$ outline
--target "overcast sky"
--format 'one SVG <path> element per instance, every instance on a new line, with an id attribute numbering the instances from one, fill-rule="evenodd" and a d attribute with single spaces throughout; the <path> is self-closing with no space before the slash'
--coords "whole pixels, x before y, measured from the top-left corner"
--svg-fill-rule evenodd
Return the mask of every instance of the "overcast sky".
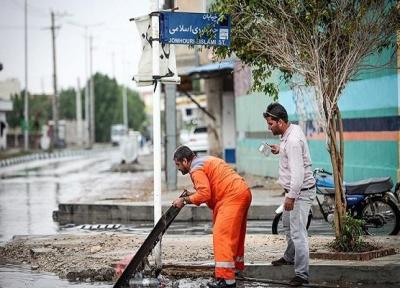
<path id="1" fill-rule="evenodd" d="M 118 82 L 134 87 L 134 83 L 130 80 L 137 70 L 140 53 L 140 40 L 134 22 L 129 22 L 130 18 L 148 14 L 150 9 L 150 0 L 28 0 L 28 90 L 35 93 L 52 93 L 52 74 L 53 74 L 51 33 L 48 28 L 51 24 L 50 10 L 56 11 L 56 25 L 61 26 L 56 35 L 58 87 L 62 88 L 75 87 L 79 76 L 82 86 L 86 78 L 85 67 L 85 28 L 76 25 L 89 25 L 88 32 L 93 35 L 93 71 L 107 74 L 116 77 Z M 16 78 L 20 80 L 21 88 L 25 88 L 24 70 L 24 0 L 0 0 L 0 61 L 3 65 L 3 69 L 0 73 L 0 80 L 11 78 Z"/>

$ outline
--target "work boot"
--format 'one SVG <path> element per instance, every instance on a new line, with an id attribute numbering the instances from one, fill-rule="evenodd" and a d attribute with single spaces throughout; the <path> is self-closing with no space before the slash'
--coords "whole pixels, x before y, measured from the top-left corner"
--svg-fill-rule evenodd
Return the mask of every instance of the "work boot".
<path id="1" fill-rule="evenodd" d="M 271 264 L 274 266 L 292 265 L 295 263 L 285 260 L 283 257 L 277 260 L 272 261 Z"/>
<path id="2" fill-rule="evenodd" d="M 207 283 L 207 287 L 211 288 L 215 288 L 232 287 L 236 287 L 236 282 L 235 282 L 231 284 L 227 284 L 225 280 L 226 279 L 217 279 L 216 281 Z"/>
<path id="3" fill-rule="evenodd" d="M 296 276 L 290 280 L 289 285 L 292 286 L 302 286 L 304 284 L 308 284 L 309 282 L 308 280 L 303 278 L 299 276 Z"/>

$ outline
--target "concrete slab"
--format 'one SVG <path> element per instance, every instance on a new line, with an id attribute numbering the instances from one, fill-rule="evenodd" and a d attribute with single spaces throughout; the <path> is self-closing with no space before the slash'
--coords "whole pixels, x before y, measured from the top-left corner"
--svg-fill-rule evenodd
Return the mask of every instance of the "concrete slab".
<path id="1" fill-rule="evenodd" d="M 85 224 L 100 223 L 104 224 L 111 223 L 117 223 L 126 224 L 135 221 L 153 221 L 153 205 L 139 203 L 125 204 L 102 204 L 68 203 L 60 203 L 58 210 L 53 212 L 53 219 L 63 225 L 71 223 L 78 224 Z M 208 221 L 212 219 L 211 210 L 204 205 L 197 207 L 193 205 L 188 205 L 180 212 L 175 221 Z M 248 215 L 248 220 L 272 220 L 275 216 L 275 211 L 278 205 L 263 205 L 255 204 L 250 207 Z M 171 206 L 163 206 L 161 210 L 165 211 Z M 314 217 L 319 218 L 320 214 L 315 212 Z M 314 205 L 313 210 L 317 211 L 318 207 Z"/>

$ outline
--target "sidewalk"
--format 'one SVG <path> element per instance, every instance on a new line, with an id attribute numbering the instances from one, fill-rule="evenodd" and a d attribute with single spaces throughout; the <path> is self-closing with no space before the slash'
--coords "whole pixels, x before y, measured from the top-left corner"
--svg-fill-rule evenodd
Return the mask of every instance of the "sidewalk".
<path id="1" fill-rule="evenodd" d="M 73 281 L 115 281 L 117 268 L 122 269 L 143 242 L 147 235 L 136 235 L 112 232 L 114 233 L 99 233 L 63 234 L 48 236 L 19 236 L 0 248 L 0 259 L 7 262 L 20 263 L 27 263 L 34 270 L 51 272 Z M 350 287 L 360 286 L 359 283 L 384 287 L 391 285 L 398 285 L 400 278 L 400 258 L 397 254 L 365 261 L 338 261 L 311 259 L 310 264 L 310 281 L 314 284 L 332 284 Z M 171 235 L 167 233 L 162 240 L 163 275 L 180 278 L 207 278 L 212 276 L 213 270 L 212 235 Z M 247 235 L 245 253 L 246 268 L 244 272 L 245 277 L 264 279 L 270 279 L 278 281 L 291 279 L 294 275 L 293 266 L 275 267 L 270 265 L 271 260 L 281 257 L 286 245 L 286 241 L 282 235 Z M 334 238 L 330 236 L 309 236 L 310 251 L 323 251 L 327 249 L 325 245 Z M 375 237 L 373 239 L 377 244 L 395 248 L 398 253 L 400 249 L 400 242 L 397 236 Z M 150 254 L 149 259 L 150 263 L 154 263 L 154 256 Z"/>

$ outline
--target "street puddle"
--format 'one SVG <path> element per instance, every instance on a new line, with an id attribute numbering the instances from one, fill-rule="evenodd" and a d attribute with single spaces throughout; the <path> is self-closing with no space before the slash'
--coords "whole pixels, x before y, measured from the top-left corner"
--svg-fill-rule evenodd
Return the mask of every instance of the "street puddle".
<path id="1" fill-rule="evenodd" d="M 9 288 L 55 288 L 53 287 L 62 288 L 68 287 L 83 288 L 89 288 L 93 287 L 100 288 L 108 288 L 112 287 L 112 283 L 107 284 L 96 282 L 97 283 L 92 283 L 70 282 L 66 280 L 60 278 L 54 274 L 36 271 L 32 271 L 29 266 L 14 265 L 6 264 L 0 264 L 0 287 Z"/>

